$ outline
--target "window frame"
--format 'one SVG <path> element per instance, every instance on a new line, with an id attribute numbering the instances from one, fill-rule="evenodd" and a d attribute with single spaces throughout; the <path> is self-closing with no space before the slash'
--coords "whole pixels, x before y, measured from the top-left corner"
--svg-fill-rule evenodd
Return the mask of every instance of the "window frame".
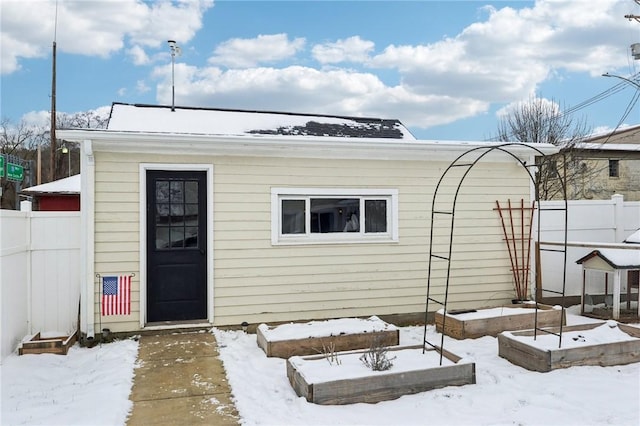
<path id="1" fill-rule="evenodd" d="M 398 190 L 385 188 L 365 189 L 341 188 L 288 188 L 279 187 L 271 189 L 271 239 L 272 245 L 332 244 L 373 243 L 383 243 L 398 242 Z M 345 232 L 311 233 L 310 224 L 310 202 L 311 198 L 358 198 L 360 203 L 360 214 L 361 224 L 359 232 Z M 284 200 L 305 200 L 305 233 L 291 234 L 282 234 L 282 202 Z M 378 200 L 387 199 L 387 232 L 365 232 L 364 205 L 366 200 Z"/>
<path id="2" fill-rule="evenodd" d="M 620 160 L 618 159 L 609 159 L 608 162 L 608 177 L 611 178 L 619 178 L 620 176 Z"/>

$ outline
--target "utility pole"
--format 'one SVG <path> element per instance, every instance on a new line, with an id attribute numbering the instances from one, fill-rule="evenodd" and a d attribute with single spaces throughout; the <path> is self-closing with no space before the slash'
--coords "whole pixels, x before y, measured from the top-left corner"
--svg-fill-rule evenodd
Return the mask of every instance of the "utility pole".
<path id="1" fill-rule="evenodd" d="M 53 55 L 52 62 L 52 85 L 51 96 L 50 141 L 50 181 L 54 181 L 56 178 L 56 160 L 56 117 L 56 49 L 57 27 L 57 0 L 56 5 L 54 29 L 54 37 L 52 51 Z"/>
<path id="2" fill-rule="evenodd" d="M 56 107 L 56 42 L 54 38 L 53 47 L 52 74 L 51 108 L 50 143 L 50 181 L 54 181 L 56 178 Z"/>

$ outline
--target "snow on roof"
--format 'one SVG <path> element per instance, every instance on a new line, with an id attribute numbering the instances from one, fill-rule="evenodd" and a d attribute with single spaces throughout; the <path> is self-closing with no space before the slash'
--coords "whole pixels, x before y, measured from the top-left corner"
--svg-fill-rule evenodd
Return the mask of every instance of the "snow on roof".
<path id="1" fill-rule="evenodd" d="M 222 135 L 267 135 L 333 137 L 358 138 L 385 138 L 411 140 L 416 139 L 399 120 L 390 119 L 347 117 L 324 115 L 216 109 L 177 107 L 173 110 L 167 106 L 137 105 L 113 103 L 107 130 L 122 131 L 163 133 Z"/>
<path id="2" fill-rule="evenodd" d="M 640 250 L 616 249 L 600 249 L 598 250 L 594 250 L 575 262 L 578 264 L 582 264 L 595 257 L 598 257 L 603 260 L 613 268 L 616 269 L 640 269 Z"/>
<path id="3" fill-rule="evenodd" d="M 633 243 L 640 244 L 640 229 L 639 229 L 627 237 L 624 241 L 626 243 Z"/>
<path id="4" fill-rule="evenodd" d="M 58 194 L 80 194 L 81 182 L 80 174 L 72 176 L 47 183 L 23 189 L 21 192 L 35 194 L 51 193 Z"/>

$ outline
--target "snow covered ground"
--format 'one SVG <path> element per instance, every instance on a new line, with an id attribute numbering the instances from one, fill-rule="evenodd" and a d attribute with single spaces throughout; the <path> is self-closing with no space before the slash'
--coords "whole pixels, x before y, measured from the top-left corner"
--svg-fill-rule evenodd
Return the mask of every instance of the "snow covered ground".
<path id="1" fill-rule="evenodd" d="M 435 390 L 375 404 L 359 404 L 340 406 L 323 406 L 312 404 L 297 396 L 287 381 L 285 359 L 267 358 L 256 342 L 256 335 L 214 329 L 230 384 L 244 425 L 556 425 L 639 425 L 640 421 L 640 363 L 609 367 L 575 367 L 544 373 L 531 372 L 513 365 L 498 356 L 498 339 L 491 337 L 459 341 L 445 338 L 445 348 L 457 355 L 475 361 L 477 384 Z M 1 425 L 124 425 L 131 404 L 129 400 L 138 342 L 127 340 L 91 348 L 72 347 L 67 356 L 47 355 L 9 356 L 0 367 L 0 379 L 2 383 Z M 403 345 L 421 344 L 423 327 L 401 327 L 399 342 Z M 569 314 L 569 325 L 593 321 Z M 430 341 L 440 341 L 431 325 L 428 332 Z"/>
<path id="2" fill-rule="evenodd" d="M 544 373 L 532 372 L 516 366 L 498 356 L 498 339 L 491 337 L 458 341 L 445 337 L 445 348 L 457 355 L 475 361 L 477 384 L 458 387 L 448 387 L 375 404 L 357 404 L 341 406 L 324 406 L 312 404 L 296 395 L 287 380 L 285 359 L 267 358 L 257 346 L 255 336 L 233 331 L 214 330 L 237 407 L 245 425 L 609 425 L 639 425 L 640 421 L 640 363 L 610 367 L 575 367 Z M 400 331 L 400 345 L 421 344 L 424 327 L 402 327 Z M 589 318 L 568 315 L 569 324 L 592 322 Z M 440 342 L 434 327 L 429 326 L 428 340 Z"/>
<path id="3" fill-rule="evenodd" d="M 70 348 L 66 356 L 51 354 L 27 355 L 19 356 L 13 354 L 6 358 L 0 367 L 1 395 L 1 409 L 0 425 L 124 425 L 132 404 L 128 399 L 133 383 L 134 367 L 138 351 L 138 343 L 132 339 L 97 346 L 93 348 L 82 348 L 77 344 Z"/>

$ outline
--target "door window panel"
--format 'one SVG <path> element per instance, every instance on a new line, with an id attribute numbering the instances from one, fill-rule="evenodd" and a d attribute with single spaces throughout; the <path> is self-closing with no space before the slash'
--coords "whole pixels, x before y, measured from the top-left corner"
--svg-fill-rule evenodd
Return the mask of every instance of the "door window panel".
<path id="1" fill-rule="evenodd" d="M 175 179 L 156 181 L 156 249 L 198 248 L 198 182 L 194 181 Z"/>

